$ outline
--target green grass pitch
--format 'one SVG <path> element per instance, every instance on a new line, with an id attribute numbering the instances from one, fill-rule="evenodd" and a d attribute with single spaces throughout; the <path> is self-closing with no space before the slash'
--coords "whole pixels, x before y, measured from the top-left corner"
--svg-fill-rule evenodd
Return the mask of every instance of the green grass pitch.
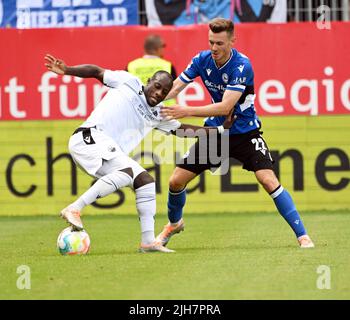
<path id="1" fill-rule="evenodd" d="M 133 215 L 120 216 L 116 215 L 84 216 L 84 222 L 92 243 L 90 253 L 85 256 L 61 256 L 56 247 L 57 234 L 67 225 L 61 219 L 47 216 L 23 217 L 0 217 L 0 299 L 116 299 L 120 300 L 153 299 L 222 299 L 226 300 L 245 299 L 350 299 L 349 211 L 336 212 L 303 213 L 302 218 L 316 245 L 314 249 L 300 249 L 292 232 L 282 218 L 276 213 L 202 214 L 186 214 L 185 219 L 186 227 L 184 232 L 173 237 L 168 246 L 177 252 L 170 254 L 155 253 L 143 254 L 137 252 L 140 236 L 138 218 Z M 30 267 L 30 289 L 18 289 L 16 283 L 21 274 L 16 271 L 21 264 Z M 158 215 L 156 221 L 157 234 L 166 222 L 166 215 Z M 330 271 L 327 284 L 324 280 L 321 266 L 327 266 Z"/>

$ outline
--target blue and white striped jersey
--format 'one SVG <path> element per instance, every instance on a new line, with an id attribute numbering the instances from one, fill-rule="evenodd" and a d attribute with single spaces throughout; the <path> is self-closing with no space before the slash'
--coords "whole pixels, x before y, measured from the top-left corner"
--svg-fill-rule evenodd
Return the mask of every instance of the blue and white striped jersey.
<path id="1" fill-rule="evenodd" d="M 241 134 L 260 128 L 260 121 L 255 112 L 254 103 L 255 96 L 254 91 L 254 75 L 252 67 L 248 57 L 240 53 L 236 49 L 232 49 L 230 58 L 222 67 L 218 68 L 211 55 L 210 50 L 201 52 L 192 59 L 186 70 L 181 73 L 180 78 L 184 83 L 191 83 L 196 77 L 200 76 L 212 99 L 212 103 L 221 102 L 224 94 L 225 90 L 230 90 L 242 92 L 242 95 L 235 107 L 234 114 L 238 116 L 230 130 L 230 134 Z M 223 124 L 226 116 L 218 116 L 214 117 L 210 117 L 205 120 L 205 124 L 209 126 L 219 126 Z"/>

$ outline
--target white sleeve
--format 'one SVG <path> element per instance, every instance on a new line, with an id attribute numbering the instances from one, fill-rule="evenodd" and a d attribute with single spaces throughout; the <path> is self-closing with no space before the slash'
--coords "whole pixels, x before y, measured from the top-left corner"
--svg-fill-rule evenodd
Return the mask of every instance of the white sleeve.
<path id="1" fill-rule="evenodd" d="M 181 125 L 181 123 L 177 120 L 174 119 L 170 120 L 164 120 L 160 121 L 156 128 L 157 129 L 164 132 L 164 133 L 168 134 L 172 131 L 174 131 L 180 127 Z"/>
<path id="2" fill-rule="evenodd" d="M 103 77 L 103 83 L 107 86 L 112 88 L 116 88 L 120 85 L 126 82 L 132 78 L 134 78 L 134 76 L 127 72 L 122 70 L 118 70 L 114 71 L 110 70 L 105 70 Z"/>

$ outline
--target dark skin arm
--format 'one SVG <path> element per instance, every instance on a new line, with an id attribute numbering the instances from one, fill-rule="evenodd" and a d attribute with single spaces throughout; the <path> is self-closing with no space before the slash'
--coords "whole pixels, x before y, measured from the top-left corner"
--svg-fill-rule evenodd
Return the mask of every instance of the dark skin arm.
<path id="1" fill-rule="evenodd" d="M 177 136 L 178 137 L 188 137 L 186 138 L 202 137 L 211 134 L 217 133 L 218 131 L 217 127 L 204 127 L 186 124 L 181 124 L 181 125 L 177 130 L 173 131 L 172 130 L 172 134 Z M 233 116 L 233 109 L 228 116 L 226 118 L 223 124 L 224 129 L 230 129 L 234 122 L 237 116 Z"/>
<path id="2" fill-rule="evenodd" d="M 57 74 L 62 75 L 70 75 L 79 77 L 84 78 L 95 78 L 103 84 L 103 77 L 105 69 L 102 68 L 96 65 L 88 64 L 73 66 L 67 66 L 64 61 L 56 58 L 50 54 L 46 54 L 45 59 L 45 65 L 47 69 Z"/>

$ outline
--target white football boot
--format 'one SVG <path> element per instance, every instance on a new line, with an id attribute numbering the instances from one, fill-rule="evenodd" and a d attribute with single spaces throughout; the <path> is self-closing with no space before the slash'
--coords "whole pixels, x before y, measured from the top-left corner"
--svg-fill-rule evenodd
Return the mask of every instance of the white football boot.
<path id="1" fill-rule="evenodd" d="M 62 218 L 66 220 L 68 223 L 72 225 L 73 229 L 79 230 L 77 231 L 83 230 L 83 225 L 82 221 L 80 217 L 80 211 L 76 209 L 69 207 L 67 207 L 63 209 L 60 214 Z"/>
<path id="2" fill-rule="evenodd" d="M 175 225 L 170 223 L 170 222 L 166 225 L 164 227 L 162 232 L 156 237 L 156 241 L 160 243 L 161 245 L 166 246 L 172 236 L 183 231 L 185 226 L 184 222 L 185 221 L 181 218 Z"/>
<path id="3" fill-rule="evenodd" d="M 161 245 L 159 242 L 155 241 L 152 243 L 147 245 L 145 244 L 141 244 L 139 248 L 139 252 L 143 253 L 158 252 L 169 253 L 176 252 Z"/>
<path id="4" fill-rule="evenodd" d="M 311 239 L 308 235 L 303 235 L 298 238 L 298 243 L 299 241 L 300 248 L 313 248 L 315 247 L 314 244 Z"/>

